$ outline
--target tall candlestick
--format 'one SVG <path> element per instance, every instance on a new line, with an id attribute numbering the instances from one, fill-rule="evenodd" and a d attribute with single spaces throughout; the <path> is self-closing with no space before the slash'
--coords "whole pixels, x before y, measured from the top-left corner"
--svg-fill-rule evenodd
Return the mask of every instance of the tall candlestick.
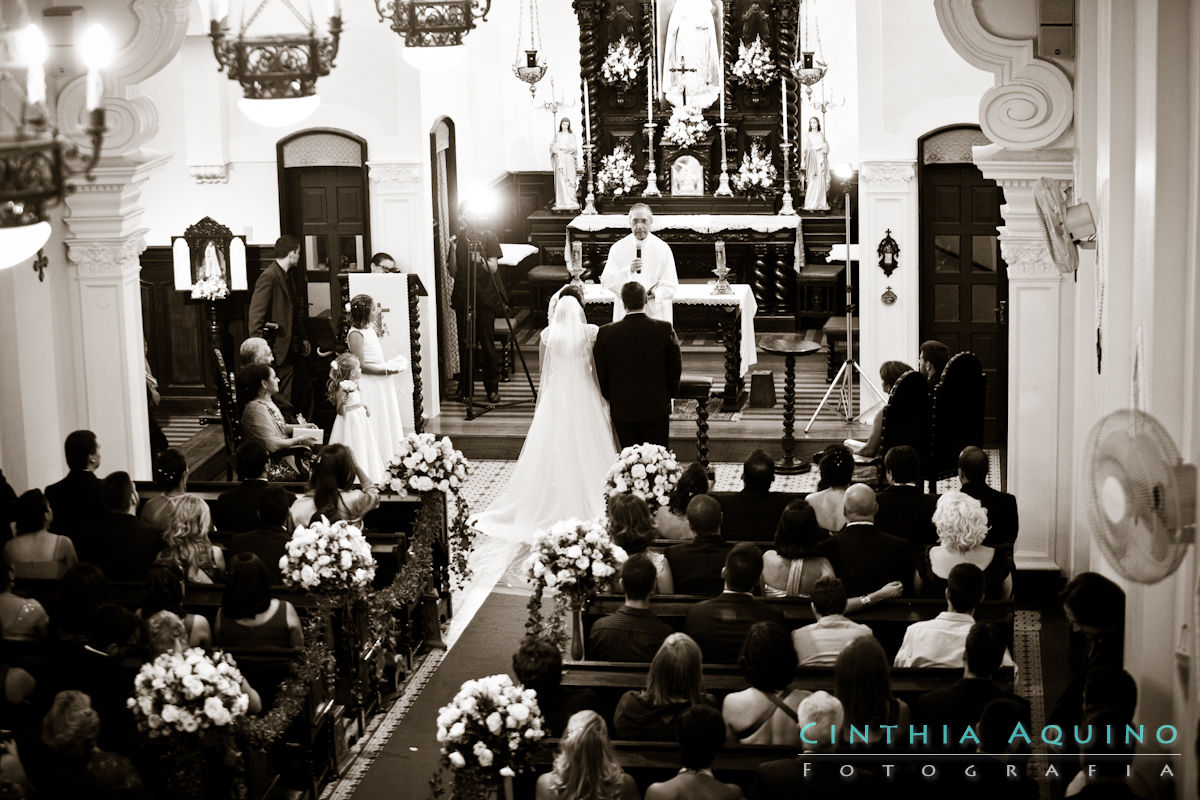
<path id="1" fill-rule="evenodd" d="M 648 55 L 647 60 L 647 85 L 648 89 L 647 108 L 647 120 L 648 124 L 653 123 L 653 60 Z"/>
<path id="2" fill-rule="evenodd" d="M 592 140 L 590 129 L 590 108 L 589 91 L 587 79 L 584 77 L 584 101 L 585 123 L 585 139 L 586 143 L 590 144 Z"/>
<path id="3" fill-rule="evenodd" d="M 788 143 L 788 115 L 787 100 L 786 77 L 781 74 L 781 99 L 783 122 L 783 141 Z"/>

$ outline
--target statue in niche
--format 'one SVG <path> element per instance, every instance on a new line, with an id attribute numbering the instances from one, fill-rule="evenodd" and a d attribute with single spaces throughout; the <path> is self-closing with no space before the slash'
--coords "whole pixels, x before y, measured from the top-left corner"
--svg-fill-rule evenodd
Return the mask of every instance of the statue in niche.
<path id="1" fill-rule="evenodd" d="M 705 110 L 719 98 L 723 68 L 722 52 L 719 42 L 719 27 L 710 0 L 677 0 L 670 14 L 663 48 L 662 81 L 665 96 L 673 106 L 690 105 Z"/>
<path id="2" fill-rule="evenodd" d="M 677 196 L 700 196 L 704 194 L 703 179 L 703 169 L 698 159 L 690 155 L 680 155 L 671 165 L 671 194 Z"/>
<path id="3" fill-rule="evenodd" d="M 607 15 L 607 25 L 608 39 L 609 43 L 616 43 L 624 36 L 632 45 L 639 43 L 639 37 L 635 30 L 634 20 L 629 11 L 623 6 L 617 6 Z"/>
<path id="4" fill-rule="evenodd" d="M 579 210 L 578 193 L 577 139 L 571 130 L 571 121 L 563 117 L 550 147 L 550 154 L 554 178 L 555 197 L 554 210 Z"/>
<path id="5" fill-rule="evenodd" d="M 761 38 L 765 46 L 770 44 L 770 28 L 768 16 L 759 3 L 753 2 L 745 13 L 741 30 L 740 42 L 748 45 L 754 42 L 757 38 Z"/>
<path id="6" fill-rule="evenodd" d="M 816 211 L 829 210 L 827 194 L 830 185 L 829 156 L 829 148 L 818 117 L 811 117 L 809 123 L 809 128 L 804 144 L 802 155 L 802 169 L 804 170 L 807 186 L 802 206 L 805 210 Z"/>

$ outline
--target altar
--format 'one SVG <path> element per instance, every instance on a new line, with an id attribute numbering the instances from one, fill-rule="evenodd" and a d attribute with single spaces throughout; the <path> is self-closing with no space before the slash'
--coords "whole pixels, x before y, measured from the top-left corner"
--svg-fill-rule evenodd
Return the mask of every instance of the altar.
<path id="1" fill-rule="evenodd" d="M 706 317 L 716 322 L 719 339 L 725 349 L 725 363 L 722 411 L 736 411 L 744 384 L 744 375 L 757 360 L 754 321 L 757 305 L 750 287 L 744 284 L 730 284 L 731 294 L 713 294 L 713 282 L 706 284 L 680 284 L 672 303 L 675 315 L 690 314 Z M 599 284 L 584 284 L 585 312 L 590 323 L 601 325 L 612 321 L 617 296 Z"/>

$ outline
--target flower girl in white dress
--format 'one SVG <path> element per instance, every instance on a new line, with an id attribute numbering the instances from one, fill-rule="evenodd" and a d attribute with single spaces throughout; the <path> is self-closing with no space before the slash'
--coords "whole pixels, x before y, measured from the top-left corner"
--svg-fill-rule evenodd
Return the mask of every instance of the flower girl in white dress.
<path id="1" fill-rule="evenodd" d="M 337 409 L 337 416 L 332 428 L 329 444 L 341 443 L 349 447 L 362 470 L 373 483 L 379 483 L 384 473 L 384 465 L 380 457 L 371 426 L 370 409 L 363 401 L 359 387 L 362 375 L 359 359 L 351 353 L 343 353 L 331 364 L 328 386 L 328 396 Z"/>

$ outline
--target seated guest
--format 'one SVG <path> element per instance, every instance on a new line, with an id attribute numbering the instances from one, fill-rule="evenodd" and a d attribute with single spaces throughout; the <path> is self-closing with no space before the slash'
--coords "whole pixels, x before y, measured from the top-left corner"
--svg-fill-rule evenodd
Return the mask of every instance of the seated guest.
<path id="1" fill-rule="evenodd" d="M 1020 737 L 1011 736 L 1019 723 L 1029 728 L 1029 703 L 1006 699 L 995 699 L 985 705 L 975 728 L 979 740 L 975 761 L 978 765 L 977 778 L 968 782 L 968 790 L 960 795 L 982 798 L 986 800 L 1039 800 L 1040 789 L 1036 781 L 1026 773 L 1031 754 L 1028 744 Z"/>
<path id="2" fill-rule="evenodd" d="M 776 800 L 780 798 L 804 798 L 808 800 L 832 800 L 861 795 L 859 781 L 849 783 L 838 775 L 838 764 L 826 758 L 805 759 L 806 754 L 827 755 L 838 751 L 838 733 L 843 727 L 844 713 L 841 701 L 825 691 L 818 691 L 803 699 L 797 710 L 797 726 L 802 744 L 802 752 L 795 758 L 770 761 L 758 766 L 749 796 L 750 800 Z"/>
<path id="3" fill-rule="evenodd" d="M 164 536 L 165 546 L 161 556 L 179 563 L 188 582 L 211 584 L 225 569 L 224 557 L 220 548 L 212 544 L 209 535 L 212 528 L 209 508 L 207 503 L 195 495 L 184 495 L 174 503 L 172 522 Z"/>
<path id="4" fill-rule="evenodd" d="M 239 366 L 244 367 L 251 364 L 274 366 L 274 354 L 265 339 L 257 336 L 244 340 L 239 349 Z M 281 413 L 286 424 L 295 424 L 301 421 L 298 413 L 289 400 L 276 392 L 271 398 Z M 237 375 L 237 393 L 240 413 L 246 403 L 257 394 L 257 386 L 246 387 L 242 383 L 242 374 L 239 367 Z"/>
<path id="5" fill-rule="evenodd" d="M 674 633 L 666 639 L 651 662 L 645 691 L 627 691 L 618 701 L 613 720 L 615 734 L 618 739 L 669 741 L 678 738 L 678 723 L 683 713 L 692 706 L 700 703 L 712 705 L 712 699 L 703 689 L 702 658 L 700 648 L 692 638 L 682 633 Z"/>
<path id="6" fill-rule="evenodd" d="M 258 502 L 267 487 L 267 469 L 269 458 L 267 451 L 259 441 L 243 441 L 236 451 L 237 473 L 241 483 L 236 487 L 220 494 L 212 509 L 213 521 L 217 530 L 241 533 L 256 530 L 260 526 Z"/>
<path id="7" fill-rule="evenodd" d="M 846 524 L 842 531 L 823 542 L 817 552 L 829 559 L 837 576 L 842 580 L 849 596 L 859 596 L 865 606 L 870 604 L 870 592 L 889 583 L 898 582 L 908 586 L 912 579 L 912 564 L 908 542 L 878 530 L 873 521 L 877 507 L 874 490 L 865 485 L 859 484 L 848 488 L 844 497 L 844 516 Z"/>
<path id="8" fill-rule="evenodd" d="M 240 553 L 252 553 L 258 556 L 268 572 L 268 583 L 273 586 L 281 585 L 283 581 L 279 566 L 280 560 L 285 554 L 290 535 L 286 526 L 289 510 L 295 498 L 292 493 L 280 486 L 270 486 L 259 496 L 256 517 L 262 521 L 258 530 L 234 535 L 229 543 L 228 550 L 230 559 Z"/>
<path id="9" fill-rule="evenodd" d="M 983 571 L 985 582 L 985 600 L 1004 600 L 1011 597 L 1012 579 L 1009 550 L 997 550 L 983 544 L 987 531 L 987 514 L 978 501 L 961 492 L 951 491 L 939 496 L 933 518 L 939 541 L 938 545 L 925 548 L 917 564 L 914 579 L 914 587 L 918 596 L 938 597 L 944 594 L 947 575 L 959 563 L 971 563 Z"/>
<path id="10" fill-rule="evenodd" d="M 253 553 L 241 553 L 231 559 L 226 577 L 226 582 L 215 623 L 214 640 L 219 647 L 256 647 L 303 648 L 303 631 L 295 608 L 290 602 L 270 597 L 266 567 Z"/>
<path id="11" fill-rule="evenodd" d="M 309 525 L 315 519 L 324 517 L 330 522 L 344 520 L 358 525 L 366 513 L 379 505 L 379 491 L 355 460 L 352 450 L 344 444 L 331 444 L 321 449 L 314 463 L 307 492 L 296 499 L 289 512 L 288 529 L 294 531 L 296 527 Z M 354 483 L 356 476 L 364 489 L 354 489 Z"/>
<path id="12" fill-rule="evenodd" d="M 917 369 L 926 379 L 931 392 L 941 379 L 942 372 L 949 360 L 950 356 L 948 348 L 944 343 L 936 340 L 927 340 L 920 345 Z"/>
<path id="13" fill-rule="evenodd" d="M 80 560 L 92 563 L 101 568 L 108 581 L 141 581 L 163 547 L 163 539 L 160 531 L 135 517 L 139 497 L 128 473 L 119 470 L 102 479 L 101 496 L 105 511 L 99 518 L 85 526 L 75 541 Z"/>
<path id="14" fill-rule="evenodd" d="M 633 662 L 650 662 L 662 643 L 673 631 L 671 627 L 657 618 L 650 608 L 648 599 L 655 581 L 654 566 L 646 553 L 636 553 L 628 558 L 621 568 L 621 580 L 626 599 L 624 605 L 614 613 L 597 620 L 592 626 L 589 636 L 587 654 L 590 660 Z"/>
<path id="15" fill-rule="evenodd" d="M 570 716 L 551 770 L 537 779 L 535 800 L 584 800 L 588 798 L 604 798 L 608 800 L 638 800 L 639 794 L 635 780 L 621 769 L 609 739 L 604 720 L 595 711 L 583 710 Z"/>
<path id="16" fill-rule="evenodd" d="M 913 706 L 914 725 L 926 724 L 939 731 L 943 725 L 949 726 L 952 741 L 959 741 L 964 731 L 977 723 L 989 702 L 999 699 L 1009 700 L 1020 704 L 1024 710 L 1023 723 L 1028 730 L 1030 723 L 1030 707 L 1028 701 L 998 687 L 992 680 L 1002 663 L 1006 648 L 1005 640 L 999 628 L 992 623 L 976 622 L 970 628 L 965 645 L 965 662 L 963 678 L 951 686 L 925 693 L 916 699 Z"/>
<path id="17" fill-rule="evenodd" d="M 788 632 L 774 622 L 758 622 L 749 627 L 738 663 L 750 688 L 729 694 L 725 697 L 721 712 L 729 739 L 744 744 L 801 745 L 795 709 L 810 692 L 789 687 L 795 676 L 797 662 Z"/>
<path id="18" fill-rule="evenodd" d="M 138 616 L 144 621 L 160 611 L 168 611 L 179 617 L 184 625 L 186 641 L 189 647 L 209 647 L 212 643 L 211 629 L 207 619 L 202 615 L 185 613 L 182 608 L 185 592 L 185 583 L 183 571 L 177 562 L 166 560 L 155 565 L 147 572 L 141 607 L 138 611 Z"/>
<path id="19" fill-rule="evenodd" d="M 1048 719 L 1050 723 L 1064 726 L 1077 724 L 1083 716 L 1083 693 L 1087 675 L 1095 668 L 1105 666 L 1123 669 L 1123 653 L 1125 622 L 1125 593 L 1118 585 L 1098 573 L 1084 572 L 1073 578 L 1059 595 L 1070 630 L 1068 645 L 1068 664 L 1071 680 Z"/>
<path id="20" fill-rule="evenodd" d="M 834 444 L 826 448 L 819 464 L 820 478 L 817 491 L 807 495 L 806 500 L 816 515 L 818 525 L 823 529 L 832 533 L 840 531 L 846 523 L 844 512 L 844 500 L 846 492 L 853 479 L 854 461 L 851 452 L 843 445 Z"/>
<path id="21" fill-rule="evenodd" d="M 640 496 L 630 493 L 611 496 L 608 502 L 608 532 L 613 541 L 629 555 L 643 553 L 650 559 L 655 569 L 656 577 L 654 592 L 661 594 L 674 594 L 674 585 L 670 566 L 664 553 L 648 550 L 656 537 L 656 531 L 646 502 Z"/>
<path id="22" fill-rule="evenodd" d="M 811 592 L 811 606 L 818 621 L 792 631 L 791 639 L 799 666 L 812 667 L 824 667 L 833 666 L 842 649 L 851 641 L 862 636 L 874 636 L 873 631 L 869 626 L 851 621 L 844 616 L 847 604 L 845 588 L 841 581 L 835 577 L 825 577 L 818 581 Z"/>
<path id="23" fill-rule="evenodd" d="M 185 458 L 181 452 L 174 448 L 168 448 L 158 455 L 155 461 L 153 472 L 153 484 L 161 493 L 148 499 L 142 506 L 140 517 L 146 523 L 161 531 L 166 531 L 171 524 L 174 502 L 185 494 L 189 471 Z"/>
<path id="24" fill-rule="evenodd" d="M 895 667 L 962 667 L 967 636 L 974 623 L 973 612 L 984 596 L 984 575 L 979 568 L 971 564 L 959 564 L 951 570 L 945 592 L 948 608 L 934 619 L 912 623 L 907 629 L 894 663 Z M 1014 666 L 1014 662 L 1006 649 L 1001 666 Z"/>
<path id="25" fill-rule="evenodd" d="M 665 553 L 671 572 L 676 593 L 683 594 L 715 595 L 721 592 L 724 583 L 721 574 L 722 565 L 732 546 L 724 540 L 721 534 L 722 519 L 719 503 L 708 494 L 696 495 L 689 503 L 687 510 L 688 522 L 696 537 L 691 541 L 667 548 Z"/>
<path id="26" fill-rule="evenodd" d="M 752 596 L 762 571 L 762 555 L 756 546 L 746 541 L 733 546 L 725 560 L 725 566 L 721 573 L 724 581 L 724 591 L 716 598 L 692 605 L 687 613 L 684 630 L 699 646 L 706 662 L 718 664 L 735 664 L 741 651 L 747 628 L 757 621 L 771 621 L 783 627 L 784 621 L 781 611 Z"/>
<path id="27" fill-rule="evenodd" d="M 46 638 L 49 628 L 49 617 L 40 602 L 36 599 L 20 597 L 13 592 L 14 571 L 6 556 L 0 553 L 0 637 L 7 641 L 34 641 Z"/>
<path id="28" fill-rule="evenodd" d="M 724 522 L 724 534 L 727 541 L 753 540 L 760 541 L 766 539 L 777 526 L 790 495 L 769 491 L 775 475 L 775 463 L 763 449 L 755 449 L 745 460 L 743 470 L 743 489 L 735 493 L 721 493 L 716 496 L 721 505 Z"/>
<path id="29" fill-rule="evenodd" d="M 246 400 L 241 419 L 241 428 L 243 440 L 259 442 L 269 453 L 272 478 L 280 480 L 297 480 L 307 473 L 307 466 L 296 461 L 294 448 L 305 447 L 313 441 L 312 436 L 298 435 L 304 429 L 313 427 L 306 424 L 287 424 L 273 397 L 278 393 L 280 384 L 275 371 L 271 366 L 257 363 L 245 366 L 238 372 L 239 385 L 244 387 L 246 393 L 238 395 Z"/>
<path id="30" fill-rule="evenodd" d="M 593 709 L 599 704 L 595 692 L 589 689 L 569 690 L 562 688 L 562 657 L 558 648 L 543 638 L 530 636 L 524 639 L 512 657 L 513 673 L 518 683 L 537 692 L 539 708 L 544 716 L 544 728 L 548 736 L 565 736 L 568 720 L 576 713 L 588 709 Z"/>
<path id="31" fill-rule="evenodd" d="M 835 692 L 845 710 L 845 726 L 839 729 L 843 746 L 851 749 L 855 747 L 891 749 L 900 742 L 894 735 L 891 744 L 886 743 L 884 726 L 899 726 L 899 731 L 907 731 L 911 717 L 908 705 L 895 697 L 892 691 L 891 673 L 886 655 L 881 644 L 873 636 L 855 638 L 844 647 L 835 662 Z M 865 743 L 860 735 L 865 730 L 867 734 Z"/>
<path id="32" fill-rule="evenodd" d="M 913 547 L 921 548 L 938 543 L 932 519 L 938 498 L 923 491 L 921 484 L 921 471 L 920 458 L 915 449 L 906 444 L 890 448 L 884 458 L 884 465 L 888 486 L 877 494 L 878 511 L 875 516 L 875 524 L 881 530 L 905 540 Z"/>
<path id="33" fill-rule="evenodd" d="M 48 532 L 54 516 L 48 502 L 40 490 L 34 489 L 26 492 L 17 499 L 14 510 L 14 524 L 16 536 L 5 544 L 4 552 L 13 568 L 17 578 L 32 578 L 57 579 L 78 562 L 74 545 L 69 537 Z"/>
<path id="34" fill-rule="evenodd" d="M 817 545 L 829 536 L 816 522 L 815 513 L 805 500 L 795 500 L 788 504 L 780 516 L 775 532 L 775 548 L 764 553 L 762 579 L 764 596 L 779 597 L 808 595 L 818 580 L 835 574 L 827 558 L 816 555 Z"/>
<path id="35" fill-rule="evenodd" d="M 716 756 L 725 743 L 725 726 L 720 713 L 707 705 L 696 705 L 684 712 L 679 721 L 679 740 L 682 769 L 676 776 L 666 781 L 652 784 L 648 787 L 645 796 L 646 800 L 740 800 L 743 796 L 737 784 L 719 782 L 713 775 L 711 769 Z"/>
<path id="36" fill-rule="evenodd" d="M 985 544 L 992 546 L 1014 545 L 1019 529 L 1017 502 L 1013 495 L 988 487 L 989 458 L 986 452 L 980 448 L 971 446 L 964 449 L 959 455 L 958 472 L 962 492 L 978 500 L 987 512 L 989 528 Z"/>
<path id="37" fill-rule="evenodd" d="M 45 493 L 54 515 L 51 531 L 74 538 L 83 526 L 101 516 L 104 511 L 101 495 L 100 480 L 94 473 L 100 464 L 100 448 L 95 434 L 88 430 L 77 430 L 68 435 L 64 445 L 65 459 L 70 472 L 62 480 L 46 487 Z"/>
<path id="38" fill-rule="evenodd" d="M 883 405 L 878 406 L 874 420 L 871 434 L 865 443 L 859 443 L 852 440 L 846 440 L 854 453 L 865 458 L 874 458 L 878 456 L 882 440 L 882 431 L 885 401 Z M 879 373 L 882 389 L 885 395 L 889 395 L 896 383 L 901 377 L 912 369 L 908 364 L 899 361 L 889 360 L 881 364 Z"/>
<path id="39" fill-rule="evenodd" d="M 166 653 L 181 653 L 188 648 L 184 626 L 179 617 L 167 611 L 159 611 L 147 619 L 145 624 L 147 636 L 146 640 L 152 659 Z M 250 700 L 247 712 L 252 715 L 260 713 L 262 709 L 261 698 L 243 677 L 241 687 Z M 271 644 L 260 644 L 259 647 L 269 647 Z"/>
<path id="40" fill-rule="evenodd" d="M 706 494 L 709 490 L 708 476 L 704 466 L 698 462 L 692 462 L 683 472 L 666 506 L 659 506 L 655 514 L 655 524 L 660 538 L 684 540 L 693 538 L 696 534 L 692 529 L 687 518 L 686 511 L 691 500 L 697 495 Z"/>

